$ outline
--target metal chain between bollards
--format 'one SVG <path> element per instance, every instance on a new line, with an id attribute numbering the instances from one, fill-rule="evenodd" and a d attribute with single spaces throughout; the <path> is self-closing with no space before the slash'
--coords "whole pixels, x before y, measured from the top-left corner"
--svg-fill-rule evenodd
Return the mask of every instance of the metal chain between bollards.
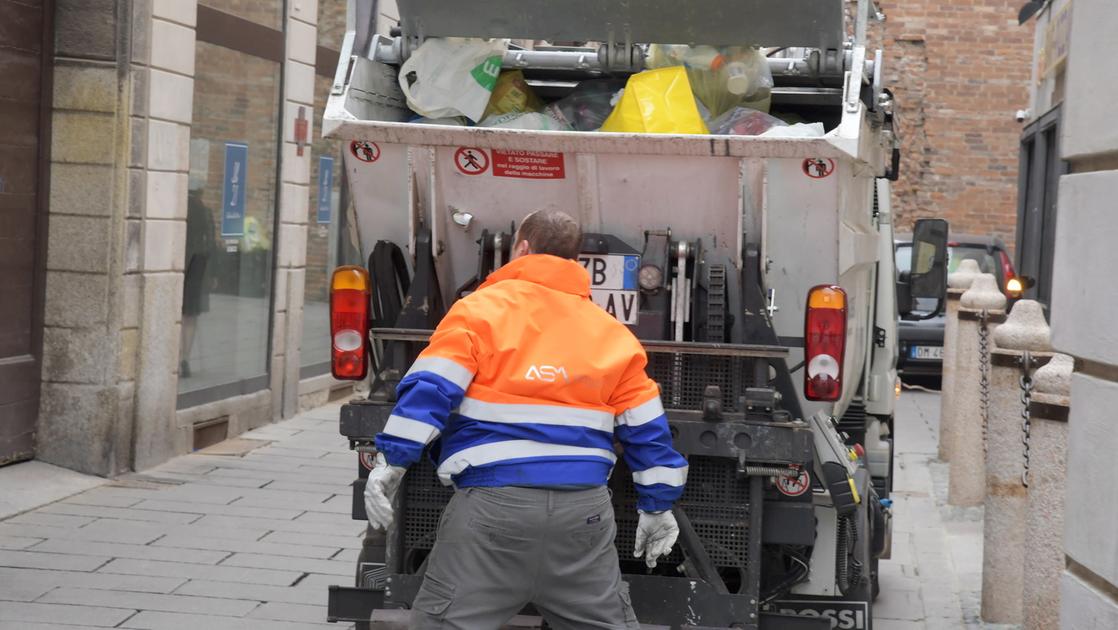
<path id="1" fill-rule="evenodd" d="M 990 395 L 990 361 L 988 320 L 990 315 L 987 310 L 983 309 L 980 314 L 979 339 L 980 381 L 980 407 L 982 427 L 983 453 L 987 453 L 988 443 L 987 434 L 988 426 Z"/>
<path id="2" fill-rule="evenodd" d="M 1019 361 L 1022 368 L 1022 375 L 1019 380 L 1021 395 L 1020 399 L 1023 406 L 1021 414 L 1023 420 L 1022 425 L 1023 462 L 1022 485 L 1027 488 L 1030 469 L 1031 414 L 1031 393 L 1033 386 L 1031 371 L 1033 360 L 1029 351 L 1025 351 Z"/>

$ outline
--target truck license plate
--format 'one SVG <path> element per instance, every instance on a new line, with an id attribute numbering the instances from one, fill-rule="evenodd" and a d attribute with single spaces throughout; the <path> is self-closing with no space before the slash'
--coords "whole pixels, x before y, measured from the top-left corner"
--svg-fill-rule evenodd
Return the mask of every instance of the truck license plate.
<path id="1" fill-rule="evenodd" d="M 942 360 L 942 346 L 913 346 L 910 351 L 910 357 L 914 359 Z"/>
<path id="2" fill-rule="evenodd" d="M 601 255 L 581 254 L 578 261 L 589 271 L 591 282 L 591 299 L 622 323 L 633 325 L 637 324 L 639 308 L 638 279 L 640 263 L 640 255 Z"/>

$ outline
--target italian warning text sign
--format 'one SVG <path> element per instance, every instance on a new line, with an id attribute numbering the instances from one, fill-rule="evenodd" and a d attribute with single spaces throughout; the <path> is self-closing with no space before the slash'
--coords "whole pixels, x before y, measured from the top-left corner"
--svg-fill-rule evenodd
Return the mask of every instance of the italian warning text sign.
<path id="1" fill-rule="evenodd" d="M 563 154 L 555 152 L 544 152 L 493 150 L 492 154 L 493 162 L 492 166 L 494 176 L 530 179 L 565 179 L 565 163 Z"/>

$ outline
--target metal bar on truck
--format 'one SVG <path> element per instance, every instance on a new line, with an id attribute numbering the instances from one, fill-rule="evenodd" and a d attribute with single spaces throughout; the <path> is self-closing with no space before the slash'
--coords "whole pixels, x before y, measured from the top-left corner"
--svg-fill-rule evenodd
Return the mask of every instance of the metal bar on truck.
<path id="1" fill-rule="evenodd" d="M 623 70 L 627 72 L 640 71 L 640 67 L 616 68 L 605 62 L 606 56 L 601 49 L 595 50 L 587 48 L 580 50 L 510 50 L 505 53 L 502 64 L 503 69 L 580 71 L 592 74 L 600 74 Z M 775 57 L 766 59 L 773 76 L 816 76 L 822 74 L 818 65 L 819 55 L 803 58 Z M 391 65 L 400 65 L 406 60 L 408 48 L 401 38 L 389 38 L 381 36 L 371 48 L 372 60 Z M 843 69 L 837 68 L 829 76 L 841 77 Z M 636 60 L 641 61 L 639 54 Z"/>
<path id="2" fill-rule="evenodd" d="M 678 342 L 651 340 L 640 340 L 647 352 L 751 357 L 764 358 L 784 358 L 788 353 L 788 349 L 780 346 L 733 344 L 723 343 Z M 417 329 L 393 328 L 374 328 L 369 331 L 372 337 L 382 341 L 401 341 L 424 342 L 428 341 L 433 331 Z"/>

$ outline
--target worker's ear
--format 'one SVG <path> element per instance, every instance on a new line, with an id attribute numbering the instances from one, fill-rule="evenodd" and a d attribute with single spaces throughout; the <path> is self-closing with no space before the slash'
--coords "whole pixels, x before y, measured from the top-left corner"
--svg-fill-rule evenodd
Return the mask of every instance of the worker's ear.
<path id="1" fill-rule="evenodd" d="M 520 257 L 531 254 L 531 248 L 529 242 L 526 240 L 521 240 L 516 242 L 511 252 L 510 260 L 514 260 Z"/>

